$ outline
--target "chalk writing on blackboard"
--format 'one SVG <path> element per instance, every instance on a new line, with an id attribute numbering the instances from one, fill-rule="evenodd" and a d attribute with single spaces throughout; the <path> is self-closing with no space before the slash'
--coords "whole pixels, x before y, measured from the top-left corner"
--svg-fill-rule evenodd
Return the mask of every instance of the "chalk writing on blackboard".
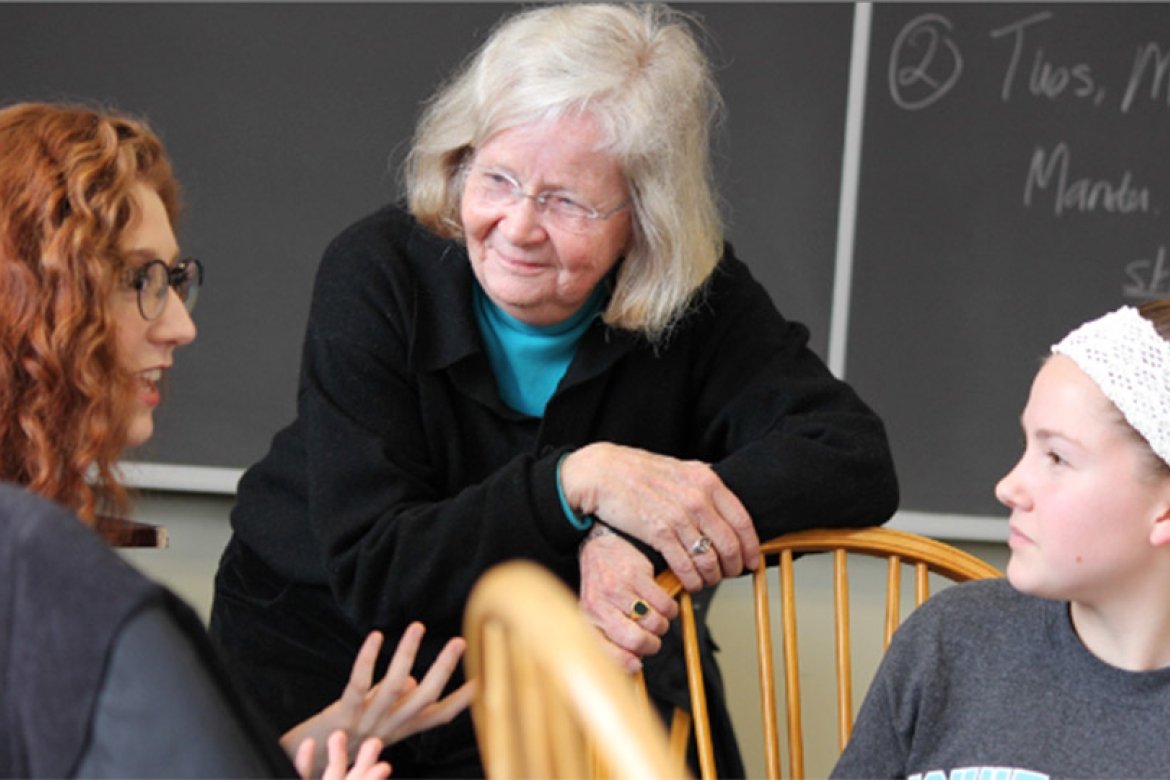
<path id="1" fill-rule="evenodd" d="M 908 110 L 922 109 L 942 98 L 960 78 L 963 68 L 963 59 L 959 48 L 952 36 L 953 25 L 945 16 L 931 13 L 916 17 L 903 28 L 892 46 L 888 72 L 888 79 L 891 96 L 897 105 Z"/>
<path id="2" fill-rule="evenodd" d="M 1051 190 L 1053 213 L 1059 218 L 1067 212 L 1081 213 L 1100 212 L 1119 214 L 1151 213 L 1150 189 L 1145 186 L 1135 186 L 1133 172 L 1125 169 L 1116 181 L 1073 176 L 1072 171 L 1072 154 L 1067 143 L 1061 142 L 1050 150 L 1038 147 L 1034 151 L 1025 179 L 1023 201 L 1024 207 L 1031 207 L 1043 190 Z"/>
<path id="3" fill-rule="evenodd" d="M 914 18 L 903 27 L 892 46 L 888 72 L 890 94 L 896 105 L 907 110 L 918 110 L 934 104 L 950 91 L 962 76 L 964 59 L 954 34 L 954 25 L 945 15 L 928 13 Z M 1054 100 L 1067 96 L 1090 101 L 1097 106 L 1104 105 L 1108 90 L 1088 62 L 1057 62 L 1051 59 L 1042 47 L 1033 44 L 1028 34 L 1035 26 L 1054 22 L 1056 12 L 1042 11 L 990 30 L 991 39 L 1003 39 L 1009 44 L 1000 91 L 1001 101 L 1008 102 L 1022 91 L 1032 96 Z M 1141 97 L 1170 104 L 1170 48 L 1151 41 L 1135 45 L 1133 61 L 1118 108 L 1127 114 Z"/>
<path id="4" fill-rule="evenodd" d="M 1138 47 L 1125 93 L 1121 102 L 1121 111 L 1127 114 L 1144 85 L 1148 87 L 1146 94 L 1152 101 L 1164 101 L 1170 108 L 1170 49 L 1165 49 L 1154 41 Z"/>
<path id="5" fill-rule="evenodd" d="M 1000 103 L 1035 102 L 1038 110 L 1056 103 L 1081 104 L 1092 110 L 1126 116 L 1143 107 L 1149 112 L 1170 109 L 1170 46 L 1138 38 L 1127 52 L 1124 48 L 1111 68 L 1066 50 L 1053 54 L 1043 43 L 1061 20 L 1056 11 L 1045 9 L 1002 24 L 989 24 L 982 30 L 959 29 L 945 13 L 927 12 L 911 18 L 901 28 L 890 49 L 887 77 L 891 101 L 904 111 L 920 111 L 944 103 L 965 74 L 964 42 L 978 49 L 976 37 L 986 34 L 993 43 L 989 59 L 977 65 L 980 69 L 990 66 Z M 1023 171 L 1021 208 L 1067 221 L 1084 217 L 1160 217 L 1162 210 L 1150 171 L 1099 145 L 1087 148 L 1084 141 L 1062 140 L 1043 139 L 1032 145 L 1029 157 L 1018 160 Z M 1147 238 L 1137 239 L 1152 245 L 1150 250 L 1118 251 L 1124 267 L 1123 296 L 1141 299 L 1170 296 L 1170 264 L 1165 243 Z M 1105 144 L 1125 144 L 1121 138 L 1103 132 Z M 1118 229 L 1118 244 L 1124 244 L 1128 228 Z"/>
<path id="6" fill-rule="evenodd" d="M 1046 11 L 1029 16 L 1005 26 L 991 30 L 989 34 L 993 39 L 1006 38 L 1012 42 L 1012 51 L 1006 67 L 1001 89 L 1001 98 L 1005 103 L 1010 100 L 1024 59 L 1030 54 L 1031 65 L 1025 87 L 1031 95 L 1054 100 L 1066 94 L 1079 98 L 1092 100 L 1094 104 L 1101 105 L 1105 98 L 1105 88 L 1096 84 L 1090 63 L 1060 64 L 1047 59 L 1042 48 L 1031 49 L 1027 35 L 1028 29 L 1034 25 L 1047 22 L 1054 18 L 1054 13 Z"/>
<path id="7" fill-rule="evenodd" d="M 1128 298 L 1149 299 L 1170 297 L 1170 269 L 1167 265 L 1167 253 L 1165 245 L 1159 245 L 1151 258 L 1139 258 L 1128 263 L 1125 268 L 1125 275 L 1131 282 L 1123 287 L 1123 294 Z"/>

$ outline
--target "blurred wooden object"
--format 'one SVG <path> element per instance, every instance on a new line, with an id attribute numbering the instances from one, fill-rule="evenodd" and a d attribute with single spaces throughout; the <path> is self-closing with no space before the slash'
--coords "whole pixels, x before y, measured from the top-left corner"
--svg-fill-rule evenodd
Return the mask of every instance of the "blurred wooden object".
<path id="1" fill-rule="evenodd" d="M 642 780 L 685 777 L 681 765 L 672 762 L 665 729 L 645 698 L 638 695 L 634 682 L 603 650 L 598 632 L 580 614 L 575 597 L 562 582 L 536 563 L 513 560 L 490 569 L 473 588 L 464 616 L 464 632 L 468 645 L 464 659 L 468 677 L 479 681 L 471 711 L 486 772 L 489 778 L 635 778 Z"/>
<path id="2" fill-rule="evenodd" d="M 148 524 L 122 518 L 98 515 L 92 528 L 113 547 L 164 548 L 169 544 L 166 527 Z"/>
<path id="3" fill-rule="evenodd" d="M 782 647 L 789 778 L 804 778 L 804 752 L 797 644 L 796 594 L 793 559 L 804 553 L 830 553 L 833 557 L 833 573 L 838 750 L 843 750 L 850 736 L 853 720 L 852 689 L 852 652 L 849 613 L 848 557 L 854 554 L 886 559 L 887 565 L 885 612 L 882 636 L 883 653 L 901 620 L 903 566 L 909 567 L 913 574 L 915 607 L 928 598 L 930 572 L 956 582 L 1003 576 L 995 567 L 951 545 L 915 534 L 877 527 L 861 529 L 817 529 L 783 535 L 760 544 L 766 565 L 751 573 L 753 580 L 754 621 L 763 719 L 766 777 L 781 778 L 780 737 L 776 705 L 776 674 L 773 659 L 773 635 L 766 566 L 779 570 L 781 605 L 780 639 Z M 691 597 L 671 571 L 658 576 L 658 583 L 679 600 L 692 710 L 693 728 L 702 780 L 712 780 L 716 775 L 711 734 Z M 686 751 L 689 739 L 672 729 L 671 742 L 674 750 Z"/>

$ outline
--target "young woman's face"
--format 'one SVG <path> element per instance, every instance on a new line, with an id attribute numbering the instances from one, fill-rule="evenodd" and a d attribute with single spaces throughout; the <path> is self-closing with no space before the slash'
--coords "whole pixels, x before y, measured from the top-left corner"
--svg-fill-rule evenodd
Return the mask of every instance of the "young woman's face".
<path id="1" fill-rule="evenodd" d="M 499 177 L 518 183 L 527 195 L 556 192 L 606 214 L 628 200 L 623 177 L 616 160 L 596 148 L 600 135 L 591 118 L 577 116 L 517 127 L 495 134 L 478 149 L 464 186 L 461 215 L 473 271 L 488 297 L 512 316 L 531 325 L 546 325 L 564 321 L 576 312 L 625 251 L 631 236 L 629 208 L 621 208 L 608 217 L 583 224 L 583 232 L 562 229 L 529 197 L 501 204 L 484 194 L 485 177 Z"/>
<path id="2" fill-rule="evenodd" d="M 1118 422 L 1118 413 L 1099 388 L 1071 359 L 1058 354 L 1049 359 L 1037 374 L 1022 419 L 1026 447 L 1018 464 L 997 484 L 996 497 L 1011 510 L 1008 578 L 1017 589 L 1038 596 L 1091 604 L 1126 594 L 1150 569 L 1155 547 L 1150 541 L 1155 522 L 1170 509 L 1170 479 L 1152 474 L 1142 444 Z"/>
<path id="3" fill-rule="evenodd" d="M 173 365 L 175 348 L 191 343 L 196 335 L 196 328 L 182 301 L 173 289 L 168 289 L 166 306 L 158 317 L 148 322 L 139 311 L 136 289 L 122 284 L 114 294 L 113 310 L 116 323 L 119 355 L 124 367 L 138 378 L 137 390 L 129 432 L 129 446 L 137 446 L 147 441 L 153 433 L 153 411 L 160 401 L 159 383 L 163 373 Z M 153 259 L 161 259 L 172 266 L 178 261 L 178 244 L 164 206 L 157 192 L 140 183 L 133 192 L 139 208 L 139 218 L 129 225 L 119 247 L 130 258 L 131 270 L 144 266 Z"/>

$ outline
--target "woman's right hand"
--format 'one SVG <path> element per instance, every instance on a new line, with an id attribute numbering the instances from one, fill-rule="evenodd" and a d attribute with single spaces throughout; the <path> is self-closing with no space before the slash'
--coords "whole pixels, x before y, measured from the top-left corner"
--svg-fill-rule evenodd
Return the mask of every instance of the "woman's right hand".
<path id="1" fill-rule="evenodd" d="M 410 675 L 424 632 L 423 624 L 416 622 L 410 625 L 400 640 L 383 678 L 373 686 L 373 674 L 382 643 L 381 632 L 371 632 L 356 656 L 348 683 L 339 699 L 315 715 L 295 726 L 281 737 L 281 744 L 292 757 L 306 739 L 312 738 L 317 745 L 325 744 L 330 735 L 339 730 L 346 734 L 354 758 L 359 742 L 374 736 L 388 746 L 417 732 L 447 723 L 470 704 L 475 684 L 469 681 L 441 699 L 443 689 L 457 667 L 466 644 L 462 637 L 449 640 L 420 681 Z M 316 751 L 313 776 L 324 770 L 326 755 Z"/>
<path id="2" fill-rule="evenodd" d="M 598 628 L 609 641 L 606 646 L 607 651 L 623 668 L 632 673 L 641 669 L 641 657 L 657 653 L 661 646 L 660 637 L 669 629 L 669 622 L 678 614 L 678 604 L 655 582 L 653 567 L 645 555 L 626 539 L 598 524 L 582 544 L 579 553 L 580 587 L 579 604 L 586 618 Z M 645 615 L 634 614 L 633 605 L 640 600 L 645 606 Z"/>
<path id="3" fill-rule="evenodd" d="M 570 506 L 583 515 L 593 514 L 614 529 L 619 529 L 659 551 L 685 587 L 692 592 L 718 583 L 722 578 L 741 574 L 745 567 L 754 570 L 759 564 L 759 540 L 747 510 L 709 465 L 695 461 L 686 461 L 634 448 L 600 441 L 572 452 L 562 461 L 560 471 L 561 487 Z"/>

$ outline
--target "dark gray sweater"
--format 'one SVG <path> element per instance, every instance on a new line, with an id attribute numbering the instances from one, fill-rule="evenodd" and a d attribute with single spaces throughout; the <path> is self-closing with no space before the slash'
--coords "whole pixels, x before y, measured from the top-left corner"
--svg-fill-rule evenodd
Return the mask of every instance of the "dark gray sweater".
<path id="1" fill-rule="evenodd" d="M 274 736 L 231 687 L 194 612 L 165 589 L 140 575 L 68 511 L 16 486 L 0 482 L 0 777 L 293 777 L 296 773 Z"/>
<path id="2" fill-rule="evenodd" d="M 1170 742 L 1165 733 L 1170 720 L 1170 669 L 1135 674 L 1110 666 L 1091 654 L 1077 638 L 1065 603 L 1022 595 L 1002 579 L 966 583 L 942 591 L 917 610 L 898 631 L 860 710 L 851 741 L 832 773 L 835 778 L 918 778 L 922 780 L 1038 780 L 1042 778 L 1150 778 L 1170 776 Z"/>

